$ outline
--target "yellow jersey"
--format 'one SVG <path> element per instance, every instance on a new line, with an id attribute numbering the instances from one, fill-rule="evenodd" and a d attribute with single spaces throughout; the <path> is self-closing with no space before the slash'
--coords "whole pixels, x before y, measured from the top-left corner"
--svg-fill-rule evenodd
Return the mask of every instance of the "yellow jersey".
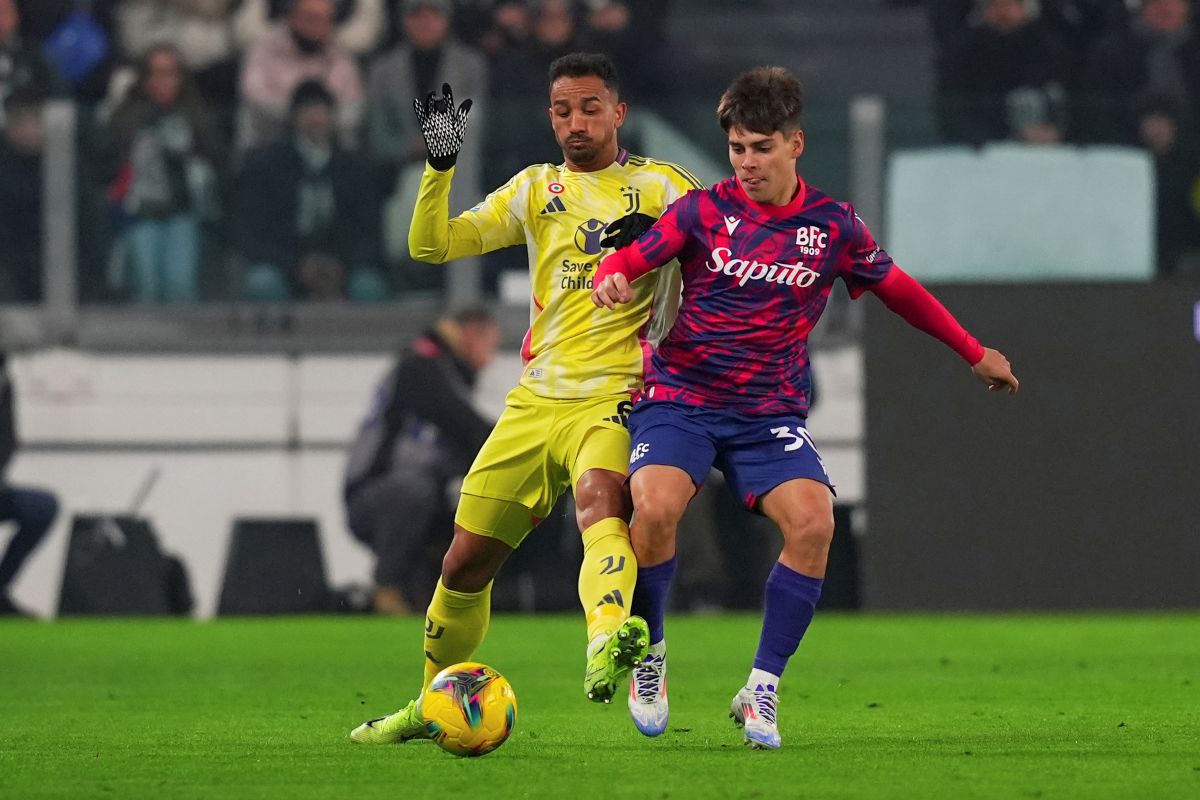
<path id="1" fill-rule="evenodd" d="M 614 310 L 595 307 L 591 299 L 595 269 L 608 251 L 599 245 L 606 225 L 634 211 L 658 218 L 672 202 L 690 190 L 704 187 L 695 177 L 677 165 L 628 154 L 623 148 L 614 163 L 596 172 L 572 172 L 564 164 L 528 166 L 470 210 L 450 220 L 448 201 L 453 169 L 441 173 L 426 164 L 409 233 L 410 254 L 419 261 L 440 263 L 520 244 L 527 245 L 531 277 L 530 326 L 521 348 L 525 367 L 520 383 L 536 395 L 556 399 L 588 398 L 631 392 L 641 389 L 644 361 L 672 323 L 679 299 L 679 275 L 677 263 L 653 272 L 633 283 L 634 300 Z"/>

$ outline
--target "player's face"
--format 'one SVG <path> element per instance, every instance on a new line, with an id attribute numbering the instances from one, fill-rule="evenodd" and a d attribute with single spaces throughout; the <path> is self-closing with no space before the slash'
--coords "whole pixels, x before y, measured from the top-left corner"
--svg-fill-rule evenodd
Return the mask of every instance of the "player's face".
<path id="1" fill-rule="evenodd" d="M 798 129 L 786 135 L 779 130 L 769 135 L 734 127 L 728 133 L 729 158 L 736 176 L 746 195 L 756 202 L 773 205 L 786 205 L 792 198 L 797 188 L 796 161 L 804 149 L 804 133 Z"/>
<path id="2" fill-rule="evenodd" d="M 623 123 L 627 108 L 598 76 L 578 77 L 562 77 L 554 81 L 550 88 L 550 103 L 549 114 L 556 140 L 561 148 L 569 168 L 575 171 L 594 171 L 606 167 L 614 161 L 618 150 L 616 132 Z"/>

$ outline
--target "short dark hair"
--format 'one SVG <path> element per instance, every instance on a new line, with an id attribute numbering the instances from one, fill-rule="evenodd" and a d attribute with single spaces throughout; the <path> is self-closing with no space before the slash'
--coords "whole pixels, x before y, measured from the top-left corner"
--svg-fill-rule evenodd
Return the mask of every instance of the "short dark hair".
<path id="1" fill-rule="evenodd" d="M 490 309 L 484 306 L 467 306 L 453 313 L 449 318 L 460 327 L 477 326 L 488 326 L 497 325 L 498 321 Z"/>
<path id="2" fill-rule="evenodd" d="M 322 82 L 317 80 L 306 80 L 298 85 L 291 96 L 290 103 L 290 110 L 293 114 L 301 107 L 319 103 L 331 108 L 337 107 L 334 96 Z"/>
<path id="3" fill-rule="evenodd" d="M 769 135 L 777 131 L 787 134 L 801 127 L 804 102 L 804 90 L 801 82 L 783 67 L 757 67 L 739 75 L 722 95 L 717 111 L 718 120 L 723 130 L 728 133 L 733 127 Z"/>
<path id="4" fill-rule="evenodd" d="M 552 62 L 549 68 L 549 84 L 563 77 L 584 77 L 593 76 L 601 79 L 607 88 L 619 96 L 619 82 L 616 68 L 609 56 L 599 53 L 574 52 L 563 56 Z"/>

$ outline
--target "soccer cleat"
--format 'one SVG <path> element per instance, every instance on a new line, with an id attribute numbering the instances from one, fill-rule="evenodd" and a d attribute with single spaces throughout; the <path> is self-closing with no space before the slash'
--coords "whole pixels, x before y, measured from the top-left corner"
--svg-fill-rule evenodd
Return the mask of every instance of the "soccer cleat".
<path id="1" fill-rule="evenodd" d="M 665 732 L 669 717 L 667 693 L 666 658 L 665 650 L 660 653 L 652 653 L 632 670 L 628 705 L 631 716 L 637 729 L 644 735 L 651 737 L 658 736 Z"/>
<path id="2" fill-rule="evenodd" d="M 589 645 L 584 683 L 584 694 L 593 702 L 610 703 L 619 690 L 620 685 L 634 667 L 645 659 L 649 644 L 649 630 L 646 622 L 641 617 L 631 616 L 624 621 L 617 630 L 605 639 L 598 638 Z"/>
<path id="3" fill-rule="evenodd" d="M 739 727 L 744 727 L 744 744 L 755 749 L 777 749 L 782 745 L 777 723 L 778 696 L 773 687 L 759 684 L 754 687 L 743 687 L 733 698 L 729 715 Z"/>
<path id="4" fill-rule="evenodd" d="M 420 697 L 393 714 L 367 721 L 355 728 L 350 734 L 352 741 L 362 744 L 397 744 L 416 739 L 429 739 L 430 737 L 421 713 Z"/>

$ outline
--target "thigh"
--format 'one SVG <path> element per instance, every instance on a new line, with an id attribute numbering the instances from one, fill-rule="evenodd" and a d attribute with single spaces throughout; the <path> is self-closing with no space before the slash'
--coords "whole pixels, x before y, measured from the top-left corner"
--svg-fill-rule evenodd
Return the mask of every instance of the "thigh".
<path id="1" fill-rule="evenodd" d="M 825 485 L 831 492 L 834 488 L 812 438 L 804 425 L 804 418 L 792 415 L 756 418 L 743 416 L 731 420 L 724 431 L 716 466 L 723 472 L 735 497 L 750 510 L 758 510 L 760 500 L 777 486 L 796 479 L 808 479 Z"/>
<path id="2" fill-rule="evenodd" d="M 598 469 L 625 475 L 629 464 L 630 436 L 625 423 L 632 404 L 628 395 L 615 395 L 577 401 L 560 409 L 555 427 L 551 434 L 551 447 L 554 460 L 568 475 L 572 488 L 576 487 L 584 474 L 593 469 Z"/>
<path id="3" fill-rule="evenodd" d="M 469 503 L 472 515 L 463 526 L 475 533 L 489 535 L 486 531 L 476 529 L 484 522 L 509 525 L 518 511 L 514 507 L 524 508 L 526 514 L 540 520 L 549 514 L 558 498 L 567 487 L 567 472 L 551 457 L 550 446 L 554 408 L 538 401 L 528 391 L 519 387 L 509 394 L 505 410 L 465 476 L 462 487 L 463 503 Z M 495 502 L 475 503 L 472 498 Z"/>
<path id="4" fill-rule="evenodd" d="M 700 487 L 712 468 L 717 451 L 714 436 L 701 410 L 667 402 L 645 402 L 635 406 L 629 418 L 631 449 L 629 464 L 630 475 L 647 466 L 674 467 L 686 473 L 696 487 Z"/>

